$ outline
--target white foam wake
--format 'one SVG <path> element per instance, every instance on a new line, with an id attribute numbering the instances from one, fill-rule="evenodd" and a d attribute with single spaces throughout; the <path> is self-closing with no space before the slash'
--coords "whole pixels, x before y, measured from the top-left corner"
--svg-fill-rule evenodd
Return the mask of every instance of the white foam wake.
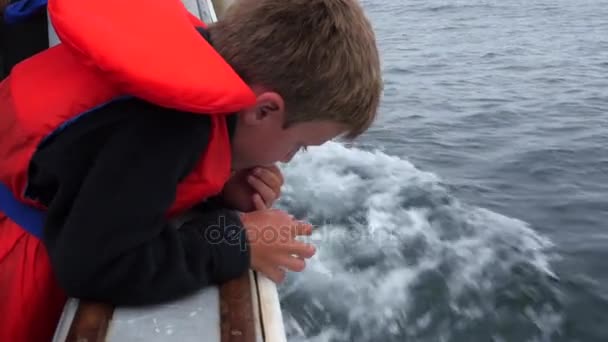
<path id="1" fill-rule="evenodd" d="M 487 315 L 499 315 L 504 308 L 506 316 L 518 310 L 507 299 L 505 307 L 501 301 L 533 290 L 543 292 L 548 280 L 555 277 L 550 270 L 547 249 L 551 245 L 548 240 L 534 232 L 525 222 L 461 203 L 450 194 L 434 174 L 420 171 L 407 161 L 379 152 L 347 148 L 337 143 L 329 143 L 296 157 L 284 170 L 287 180 L 280 206 L 314 223 L 317 228 L 311 239 L 319 251 L 302 274 L 290 274 L 288 281 L 280 290 L 290 341 L 377 341 L 402 340 L 431 341 L 450 340 L 458 335 L 459 330 L 473 329 L 480 323 L 496 325 L 499 330 L 502 318 L 497 316 L 489 324 Z M 528 324 L 537 326 L 535 337 L 549 336 L 558 327 L 559 318 L 554 309 L 552 296 L 543 295 L 530 302 L 529 306 L 520 310 L 529 316 Z"/>

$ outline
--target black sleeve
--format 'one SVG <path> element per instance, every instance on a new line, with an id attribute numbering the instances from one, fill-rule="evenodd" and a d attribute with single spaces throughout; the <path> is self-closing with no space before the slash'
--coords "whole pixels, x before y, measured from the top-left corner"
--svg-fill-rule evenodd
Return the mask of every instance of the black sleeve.
<path id="1" fill-rule="evenodd" d="M 181 119 L 175 116 L 128 123 L 118 129 L 99 151 L 68 210 L 53 201 L 49 207 L 49 217 L 55 212 L 68 212 L 62 220 L 47 220 L 44 239 L 58 280 L 69 296 L 105 301 L 118 305 L 152 304 L 177 298 L 211 284 L 217 284 L 238 276 L 249 268 L 249 253 L 246 247 L 245 233 L 235 212 L 216 206 L 199 206 L 177 230 L 166 218 L 165 214 L 175 198 L 177 184 L 191 169 L 205 147 L 209 133 L 209 123 L 201 126 L 199 116 L 184 113 Z"/>

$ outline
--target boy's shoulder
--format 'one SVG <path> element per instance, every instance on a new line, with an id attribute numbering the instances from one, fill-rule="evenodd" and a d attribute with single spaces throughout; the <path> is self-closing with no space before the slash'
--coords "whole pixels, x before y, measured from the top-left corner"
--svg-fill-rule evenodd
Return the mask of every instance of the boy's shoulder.
<path id="1" fill-rule="evenodd" d="M 69 135 L 73 137 L 78 136 L 90 135 L 92 140 L 105 140 L 113 135 L 119 135 L 125 131 L 130 132 L 133 140 L 153 135 L 159 139 L 165 140 L 180 136 L 193 137 L 208 133 L 211 125 L 210 116 L 185 112 L 170 108 L 162 107 L 135 97 L 123 97 L 102 104 L 82 113 L 54 133 L 55 136 L 64 136 Z"/>
<path id="2" fill-rule="evenodd" d="M 148 123 L 153 124 L 163 123 L 169 125 L 182 122 L 197 125 L 210 122 L 210 116 L 208 115 L 183 111 L 172 108 L 164 107 L 142 99 L 128 96 L 117 98 L 95 108 L 90 112 L 102 112 L 108 115 L 112 115 L 120 117 L 128 121 L 138 121 L 144 124 Z"/>

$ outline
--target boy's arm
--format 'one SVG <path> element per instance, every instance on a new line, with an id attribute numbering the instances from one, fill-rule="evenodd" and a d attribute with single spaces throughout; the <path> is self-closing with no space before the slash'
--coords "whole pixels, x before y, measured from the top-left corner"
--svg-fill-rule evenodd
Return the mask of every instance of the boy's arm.
<path id="1" fill-rule="evenodd" d="M 146 120 L 119 128 L 103 147 L 83 181 L 73 202 L 68 206 L 60 200 L 53 200 L 50 205 L 44 240 L 50 255 L 53 268 L 60 283 L 69 296 L 108 301 L 115 304 L 132 305 L 151 304 L 177 298 L 208 285 L 222 282 L 242 274 L 249 266 L 249 253 L 245 246 L 245 234 L 238 216 L 233 212 L 218 207 L 201 211 L 178 230 L 169 223 L 165 214 L 173 202 L 178 182 L 187 174 L 196 163 L 207 142 L 209 122 L 204 117 L 189 115 L 180 116 L 173 115 L 158 119 L 152 116 Z M 232 229 L 217 229 L 226 226 Z"/>

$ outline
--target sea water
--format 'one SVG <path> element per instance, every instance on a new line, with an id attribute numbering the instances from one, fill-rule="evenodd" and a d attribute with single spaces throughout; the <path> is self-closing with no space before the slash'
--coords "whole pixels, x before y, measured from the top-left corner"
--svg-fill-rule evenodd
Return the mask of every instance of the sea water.
<path id="1" fill-rule="evenodd" d="M 308 239 L 319 249 L 303 273 L 291 274 L 279 290 L 289 341 L 499 341 L 608 341 L 608 69 L 608 0 L 519 0 L 505 1 L 471 0 L 363 0 L 363 4 L 375 28 L 382 56 L 385 87 L 378 123 L 355 144 L 333 142 L 298 155 L 291 164 L 283 166 L 287 181 L 279 206 L 316 225 L 314 235 Z"/>

